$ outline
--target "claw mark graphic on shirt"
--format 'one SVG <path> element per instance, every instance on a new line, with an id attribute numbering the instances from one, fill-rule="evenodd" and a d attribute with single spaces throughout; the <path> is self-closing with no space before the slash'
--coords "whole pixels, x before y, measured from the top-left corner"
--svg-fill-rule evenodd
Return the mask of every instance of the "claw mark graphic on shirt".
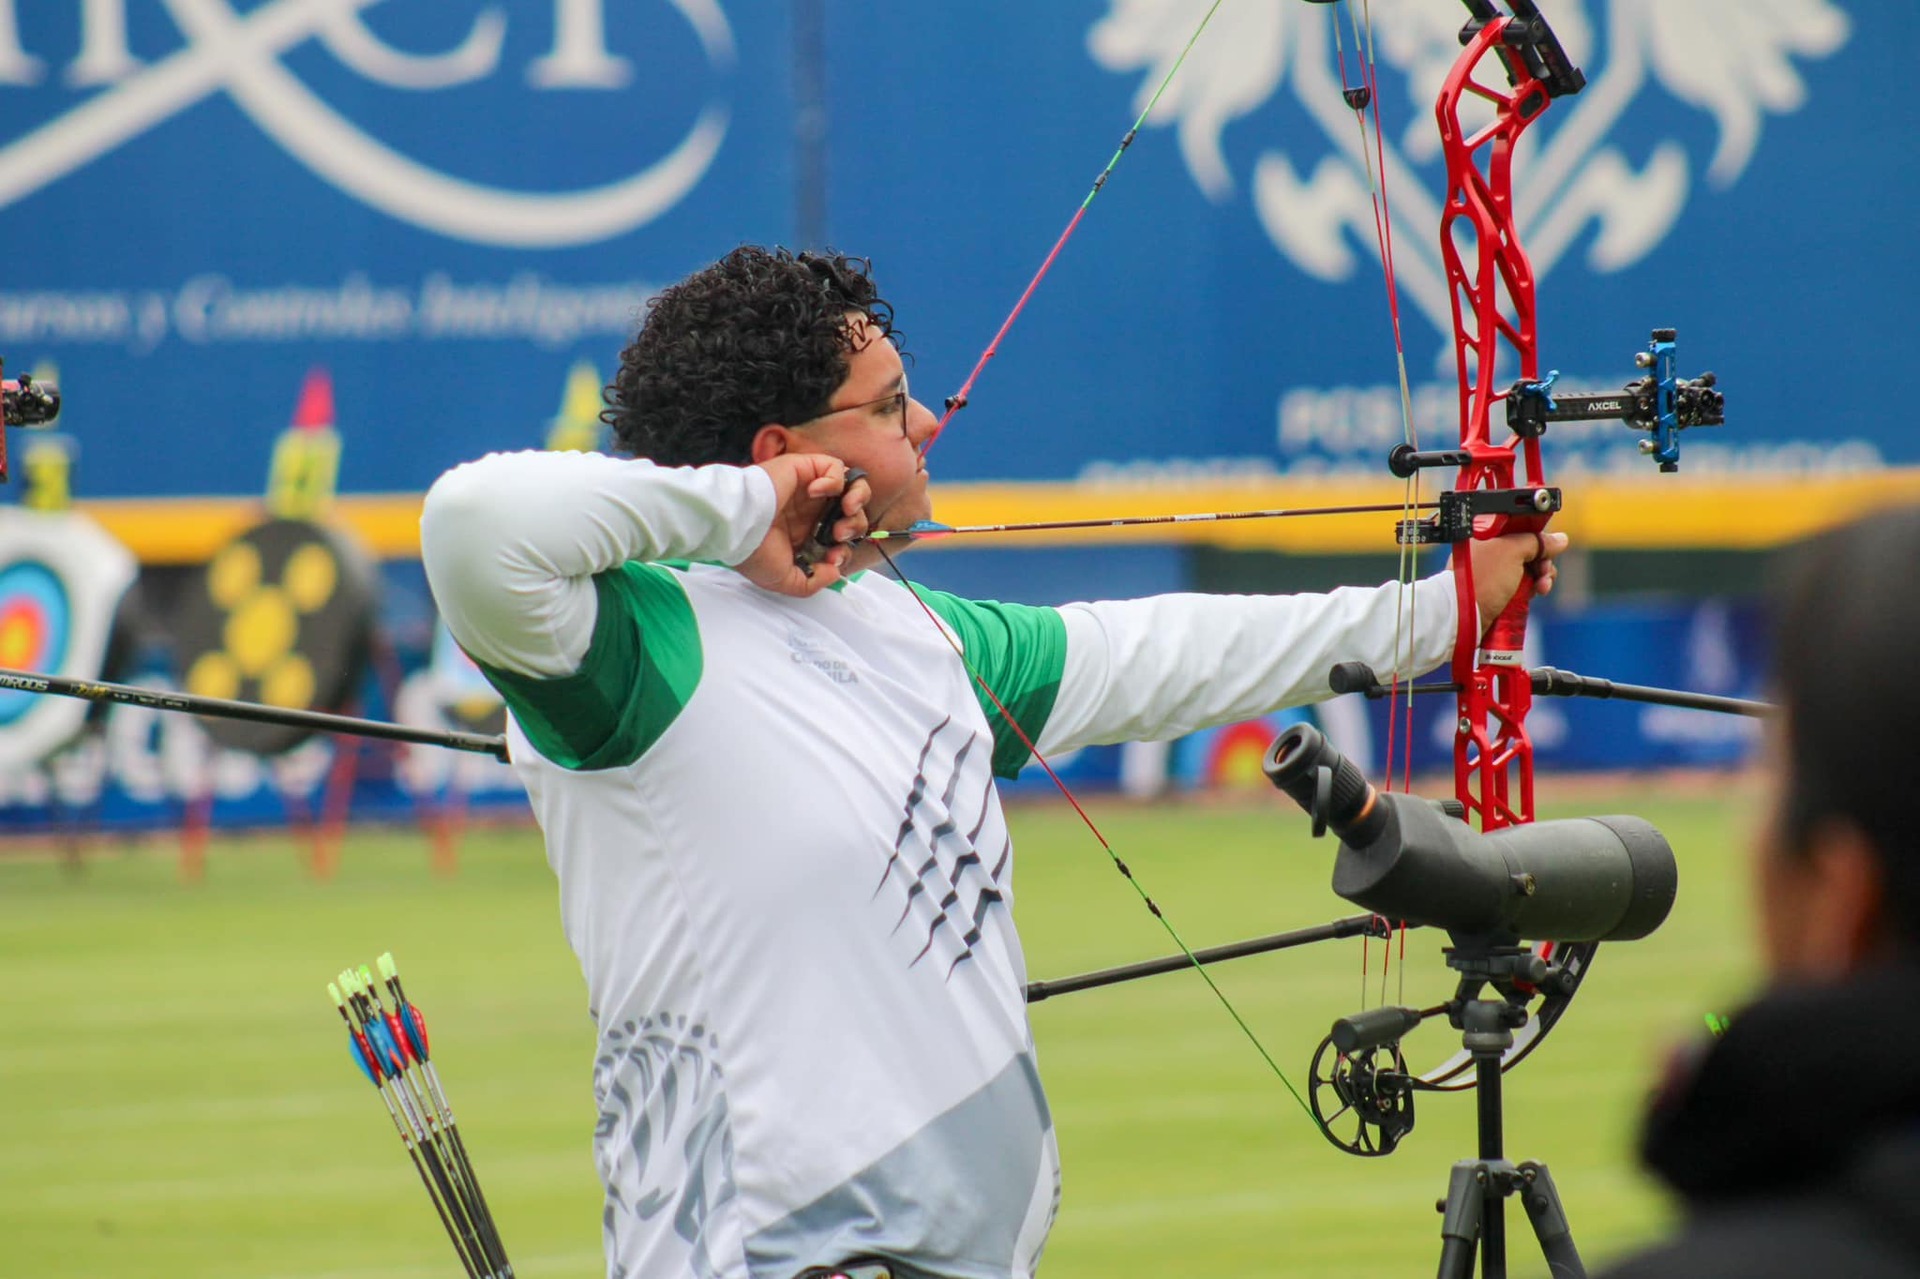
<path id="1" fill-rule="evenodd" d="M 954 950 L 947 960 L 947 977 L 972 956 L 992 907 L 1005 900 L 1000 881 L 1010 858 L 1011 843 L 1000 821 L 987 837 L 989 844 L 997 843 L 997 859 L 988 873 L 979 844 L 990 817 L 997 817 L 990 774 L 978 795 L 965 797 L 974 812 L 970 828 L 960 833 L 965 814 L 955 806 L 967 759 L 980 739 L 970 731 L 945 762 L 935 748 L 953 721 L 947 718 L 934 727 L 922 747 L 893 848 L 874 891 L 876 900 L 896 876 L 905 884 L 904 900 L 890 930 L 897 934 L 918 908 L 926 923 L 925 939 L 907 965 L 912 968 L 928 957 L 943 934 L 953 939 Z M 910 843 L 921 843 L 927 855 L 916 864 L 908 861 Z M 937 773 L 947 774 L 938 798 L 931 797 Z"/>
<path id="2" fill-rule="evenodd" d="M 688 1267 L 696 1279 L 713 1279 L 720 1271 L 706 1248 L 705 1225 L 711 1212 L 734 1197 L 733 1147 L 723 1075 L 714 1055 L 720 1044 L 706 1026 L 683 1015 L 662 1013 L 636 1021 L 629 1020 L 603 1033 L 594 1069 L 594 1091 L 600 1109 L 594 1141 L 596 1159 L 607 1193 L 602 1225 L 611 1247 L 622 1214 L 647 1220 L 672 1207 L 674 1231 L 689 1246 Z M 626 1279 L 624 1266 L 613 1265 L 611 1279 Z"/>

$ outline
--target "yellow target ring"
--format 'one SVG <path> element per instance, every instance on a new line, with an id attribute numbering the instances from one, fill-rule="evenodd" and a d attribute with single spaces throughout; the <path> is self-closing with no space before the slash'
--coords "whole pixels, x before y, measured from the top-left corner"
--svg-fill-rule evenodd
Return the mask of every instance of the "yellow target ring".
<path id="1" fill-rule="evenodd" d="M 304 709 L 312 706 L 316 687 L 316 680 L 312 666 L 297 654 L 288 654 L 275 663 L 262 677 L 260 685 L 261 699 L 269 705 L 294 709 Z"/>
<path id="2" fill-rule="evenodd" d="M 288 598 L 295 609 L 304 614 L 312 614 L 323 608 L 333 594 L 338 580 L 338 567 L 330 549 L 319 543 L 310 543 L 297 549 L 288 560 L 281 579 Z"/>
<path id="3" fill-rule="evenodd" d="M 31 666 L 38 654 L 43 628 L 35 623 L 33 619 L 20 613 L 8 613 L 0 618 L 0 666 L 19 668 Z"/>
<path id="4" fill-rule="evenodd" d="M 238 696 L 242 676 L 236 664 L 226 653 L 208 652 L 200 655 L 189 668 L 185 680 L 187 691 L 198 696 L 222 699 L 232 699 Z"/>
<path id="5" fill-rule="evenodd" d="M 243 541 L 235 541 L 221 550 L 208 567 L 206 582 L 208 596 L 217 607 L 224 610 L 233 610 L 257 588 L 261 577 L 261 565 L 259 553 L 255 547 Z"/>
<path id="6" fill-rule="evenodd" d="M 241 601 L 229 615 L 223 634 L 225 648 L 241 672 L 248 677 L 258 678 L 292 649 L 299 630 L 299 622 L 285 591 L 275 587 L 266 587 L 257 590 Z"/>

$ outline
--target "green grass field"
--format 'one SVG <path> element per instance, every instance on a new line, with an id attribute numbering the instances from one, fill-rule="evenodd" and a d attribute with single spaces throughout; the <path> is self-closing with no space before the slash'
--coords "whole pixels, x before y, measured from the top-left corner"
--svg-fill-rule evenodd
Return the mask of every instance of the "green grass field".
<path id="1" fill-rule="evenodd" d="M 320 1279 L 456 1276 L 460 1270 L 378 1103 L 352 1064 L 324 985 L 337 970 L 391 948 L 432 1023 L 436 1053 L 518 1272 L 527 1279 L 580 1279 L 601 1274 L 598 1191 L 589 1156 L 591 1035 L 579 975 L 559 933 L 552 882 L 533 829 L 472 832 L 456 880 L 430 875 L 425 837 L 409 831 L 355 834 L 333 883 L 311 883 L 290 840 L 262 837 L 216 845 L 203 885 L 178 883 L 170 843 L 92 850 L 78 875 L 47 854 L 0 852 L 0 1229 L 6 1273 L 22 1275 Z M 1051 1279 L 1154 1275 L 1258 1277 L 1431 1274 L 1448 1165 L 1473 1153 L 1472 1094 L 1420 1098 L 1419 1127 L 1389 1159 L 1359 1160 L 1329 1147 L 1190 972 L 1044 1002 L 1033 1015 L 1067 1169 L 1065 1200 L 1043 1272 Z M 1681 854 L 1682 891 L 1671 920 L 1653 939 L 1606 948 L 1574 1008 L 1543 1050 L 1507 1078 L 1508 1153 L 1550 1162 L 1589 1262 L 1658 1233 L 1670 1211 L 1631 1161 L 1634 1120 L 1666 1045 L 1737 1001 L 1754 974 L 1743 850 L 1755 793 L 1743 782 L 1668 785 L 1656 780 L 1607 788 L 1542 785 L 1569 812 L 1633 811 L 1657 822 Z M 1298 812 L 1277 798 L 1221 804 L 1095 807 L 1106 832 L 1195 947 L 1351 914 L 1327 888 L 1331 846 L 1308 840 Z M 1035 978 L 1165 953 L 1168 942 L 1071 813 L 1051 803 L 1018 808 L 1018 914 Z M 1223 965 L 1215 974 L 1296 1085 L 1331 1019 L 1362 1007 L 1359 942 L 1346 941 Z M 1388 997 L 1433 1004 L 1450 988 L 1433 940 L 1415 935 Z M 1428 1064 L 1459 1046 L 1455 1032 L 1430 1024 L 1409 1040 L 1409 1056 Z M 1516 1215 L 1515 1275 L 1544 1274 Z"/>

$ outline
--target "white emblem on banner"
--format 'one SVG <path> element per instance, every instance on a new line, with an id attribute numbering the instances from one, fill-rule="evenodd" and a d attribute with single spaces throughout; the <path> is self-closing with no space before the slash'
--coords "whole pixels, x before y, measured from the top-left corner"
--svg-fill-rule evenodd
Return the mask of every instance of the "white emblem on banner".
<path id="1" fill-rule="evenodd" d="M 326 182 L 393 217 L 457 239 L 514 248 L 563 247 L 597 242 L 642 226 L 682 200 L 706 174 L 728 130 L 726 103 L 711 100 L 669 152 L 628 176 L 608 184 L 568 191 L 528 192 L 483 185 L 440 172 L 386 145 L 344 117 L 282 64 L 284 53 L 316 39 L 349 70 L 389 88 L 428 92 L 467 84 L 497 73 L 508 22 L 499 4 L 483 8 L 456 44 L 441 53 L 417 54 L 394 49 L 367 27 L 359 14 L 382 0 L 271 0 L 242 15 L 225 0 L 161 0 L 188 44 L 163 59 L 144 66 L 127 50 L 125 0 L 84 0 L 81 51 L 64 78 L 72 86 L 108 85 L 88 101 L 0 148 L 0 208 L 15 203 L 218 92 L 225 92 L 262 131 Z M 605 47 L 604 0 L 554 0 L 554 47 L 527 68 L 534 89 L 620 88 L 632 79 L 632 67 Z M 690 26 L 713 70 L 730 72 L 736 59 L 732 29 L 717 0 L 665 0 Z M 0 83 L 31 84 L 45 76 L 45 66 L 21 46 L 12 0 L 0 0 Z"/>
<path id="2" fill-rule="evenodd" d="M 1515 192 L 1518 223 L 1538 275 L 1543 278 L 1576 241 L 1593 228 L 1587 263 L 1596 272 L 1616 272 L 1640 260 L 1663 240 L 1687 201 L 1692 167 L 1685 146 L 1671 137 L 1657 142 L 1639 167 L 1608 138 L 1650 78 L 1670 97 L 1713 115 L 1719 138 L 1705 175 L 1716 188 L 1732 184 L 1752 158 L 1766 113 L 1796 112 L 1807 94 L 1792 59 L 1830 56 L 1850 35 L 1849 17 L 1831 0 L 1685 0 L 1613 0 L 1604 7 L 1605 37 L 1598 39 L 1583 0 L 1556 0 L 1550 16 L 1571 57 L 1583 66 L 1597 47 L 1608 55 L 1584 92 L 1560 110 L 1543 140 L 1528 135 Z M 1354 244 L 1377 255 L 1364 134 L 1345 103 L 1327 10 L 1296 3 L 1225 6 L 1149 122 L 1174 128 L 1187 169 L 1200 190 L 1217 203 L 1230 197 L 1237 185 L 1222 141 L 1229 126 L 1263 108 L 1288 76 L 1300 105 L 1331 145 L 1302 176 L 1303 148 L 1292 142 L 1260 151 L 1251 171 L 1254 210 L 1273 244 L 1303 271 L 1329 282 L 1349 278 L 1357 266 Z M 1463 8 L 1430 0 L 1371 0 L 1372 32 L 1380 68 L 1400 72 L 1405 88 L 1390 101 L 1430 103 L 1458 52 Z M 1109 12 L 1088 33 L 1090 55 L 1104 70 L 1144 76 L 1135 109 L 1140 109 L 1188 37 L 1191 6 L 1180 0 L 1110 0 Z M 1383 144 L 1390 206 L 1398 223 L 1437 226 L 1444 192 L 1421 181 L 1421 165 L 1439 159 L 1439 141 L 1428 110 L 1415 110 Z M 1442 333 L 1451 333 L 1451 310 L 1437 244 L 1412 236 L 1395 239 L 1399 284 Z M 1345 48 L 1351 78 L 1358 78 L 1352 34 Z"/>

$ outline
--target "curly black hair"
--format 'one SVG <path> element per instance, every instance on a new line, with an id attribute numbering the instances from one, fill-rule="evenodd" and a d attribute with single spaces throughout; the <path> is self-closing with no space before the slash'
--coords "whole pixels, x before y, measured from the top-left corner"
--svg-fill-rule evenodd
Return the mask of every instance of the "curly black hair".
<path id="1" fill-rule="evenodd" d="M 750 462 L 750 441 L 768 423 L 796 424 L 820 415 L 847 375 L 854 339 L 846 320 L 848 312 L 865 312 L 879 332 L 899 347 L 890 305 L 879 296 L 868 260 L 844 255 L 743 246 L 657 295 L 648 304 L 639 332 L 620 354 L 620 369 L 605 390 L 601 420 L 611 426 L 618 449 L 668 466 Z"/>

